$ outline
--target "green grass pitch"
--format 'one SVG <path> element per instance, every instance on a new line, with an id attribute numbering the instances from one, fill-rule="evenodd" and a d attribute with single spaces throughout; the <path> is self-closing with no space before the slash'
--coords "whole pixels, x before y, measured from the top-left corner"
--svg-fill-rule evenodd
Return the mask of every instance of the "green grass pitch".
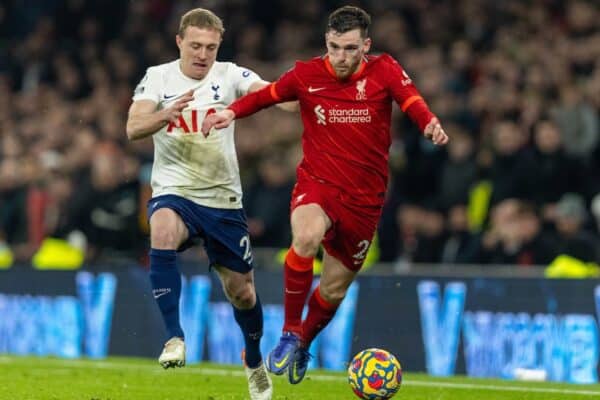
<path id="1" fill-rule="evenodd" d="M 188 400 L 227 400 L 248 399 L 245 376 L 241 366 L 228 366 L 206 363 L 175 370 L 163 370 L 155 360 L 111 357 L 105 360 L 70 360 L 51 358 L 17 357 L 0 355 L 0 399 L 37 400 L 136 400 L 140 399 L 163 400 L 183 399 Z M 465 399 L 510 400 L 600 399 L 600 385 L 575 385 L 541 382 L 520 382 L 459 377 L 440 379 L 414 373 L 405 373 L 402 387 L 393 400 L 461 400 Z M 274 400 L 328 400 L 357 399 L 348 386 L 345 374 L 328 372 L 320 370 L 309 370 L 306 379 L 299 385 L 290 385 L 284 377 L 274 377 Z"/>

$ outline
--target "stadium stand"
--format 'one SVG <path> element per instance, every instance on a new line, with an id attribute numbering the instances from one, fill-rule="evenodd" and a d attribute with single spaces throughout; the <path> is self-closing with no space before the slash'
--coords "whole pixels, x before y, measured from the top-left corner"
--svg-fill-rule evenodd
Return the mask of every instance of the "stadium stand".
<path id="1" fill-rule="evenodd" d="M 594 0 L 510 0 L 499 2 L 480 0 L 427 1 L 352 1 L 370 11 L 375 19 L 372 31 L 375 52 L 389 52 L 403 64 L 443 123 L 452 140 L 446 150 L 430 145 L 399 111 L 394 115 L 390 162 L 391 183 L 378 234 L 380 262 L 547 265 L 559 255 L 567 255 L 586 263 L 599 261 L 600 185 L 600 8 Z M 86 243 L 86 257 L 90 263 L 108 258 L 140 258 L 146 248 L 145 202 L 150 194 L 148 164 L 152 158 L 152 141 L 127 142 L 124 127 L 133 89 L 147 66 L 177 58 L 174 36 L 181 11 L 198 6 L 210 8 L 223 18 L 227 29 L 219 58 L 251 67 L 266 79 L 275 79 L 298 59 L 306 58 L 323 50 L 322 25 L 328 12 L 345 2 L 316 0 L 298 2 L 257 0 L 197 1 L 10 1 L 0 3 L 0 239 L 13 255 L 4 263 L 30 261 L 46 237 L 62 238 L 78 245 Z M 283 247 L 287 245 L 287 201 L 299 155 L 300 122 L 298 116 L 271 109 L 239 123 L 237 141 L 251 232 L 257 246 Z"/>

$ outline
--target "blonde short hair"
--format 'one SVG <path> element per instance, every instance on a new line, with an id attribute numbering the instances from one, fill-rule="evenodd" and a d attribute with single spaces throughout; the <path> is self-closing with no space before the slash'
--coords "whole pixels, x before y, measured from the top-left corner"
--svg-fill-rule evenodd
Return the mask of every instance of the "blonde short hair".
<path id="1" fill-rule="evenodd" d="M 181 18 L 178 33 L 182 38 L 187 27 L 192 26 L 199 28 L 210 29 L 219 32 L 222 36 L 225 30 L 221 19 L 211 11 L 203 8 L 195 8 L 184 14 Z"/>

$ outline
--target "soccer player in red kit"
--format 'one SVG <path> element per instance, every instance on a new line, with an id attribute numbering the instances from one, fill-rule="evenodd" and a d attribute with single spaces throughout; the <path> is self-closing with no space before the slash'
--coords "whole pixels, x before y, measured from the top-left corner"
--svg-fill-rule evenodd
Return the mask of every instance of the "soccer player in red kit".
<path id="1" fill-rule="evenodd" d="M 298 99 L 304 127 L 302 139 L 304 156 L 297 169 L 297 182 L 292 195 L 291 207 L 292 245 L 287 254 L 284 269 L 284 295 L 285 321 L 280 342 L 267 358 L 267 367 L 272 373 L 282 374 L 287 370 L 290 383 L 299 383 L 305 375 L 310 355 L 308 349 L 311 342 L 333 317 L 347 290 L 364 261 L 380 217 L 388 180 L 388 162 L 392 100 L 418 125 L 425 136 L 438 145 L 446 144 L 448 139 L 437 118 L 432 114 L 407 73 L 391 56 L 384 54 L 377 56 L 366 55 L 372 45 L 367 33 L 371 17 L 361 8 L 346 6 L 335 10 L 329 17 L 326 35 L 327 55 L 304 62 L 298 62 L 277 81 L 258 91 L 240 98 L 224 110 L 206 117 L 201 130 L 207 135 L 213 127 L 221 130 L 237 118 L 242 118 L 270 105 Z M 313 276 L 313 260 L 322 242 L 324 248 L 323 267 L 320 283 L 308 298 L 308 313 L 303 322 L 302 312 L 311 288 Z"/>

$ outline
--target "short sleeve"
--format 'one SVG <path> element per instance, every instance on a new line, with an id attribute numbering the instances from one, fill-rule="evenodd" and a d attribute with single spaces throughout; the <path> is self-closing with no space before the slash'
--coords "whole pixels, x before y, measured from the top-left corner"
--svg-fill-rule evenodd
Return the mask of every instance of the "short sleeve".
<path id="1" fill-rule="evenodd" d="M 134 90 L 133 101 L 144 100 L 152 100 L 158 104 L 160 101 L 163 80 L 159 69 L 151 67 L 147 69 L 146 73 Z"/>
<path id="2" fill-rule="evenodd" d="M 232 84 L 235 89 L 236 97 L 240 97 L 248 93 L 250 86 L 256 82 L 262 82 L 261 77 L 256 73 L 246 68 L 243 68 L 231 62 L 228 69 L 228 79 Z"/>

